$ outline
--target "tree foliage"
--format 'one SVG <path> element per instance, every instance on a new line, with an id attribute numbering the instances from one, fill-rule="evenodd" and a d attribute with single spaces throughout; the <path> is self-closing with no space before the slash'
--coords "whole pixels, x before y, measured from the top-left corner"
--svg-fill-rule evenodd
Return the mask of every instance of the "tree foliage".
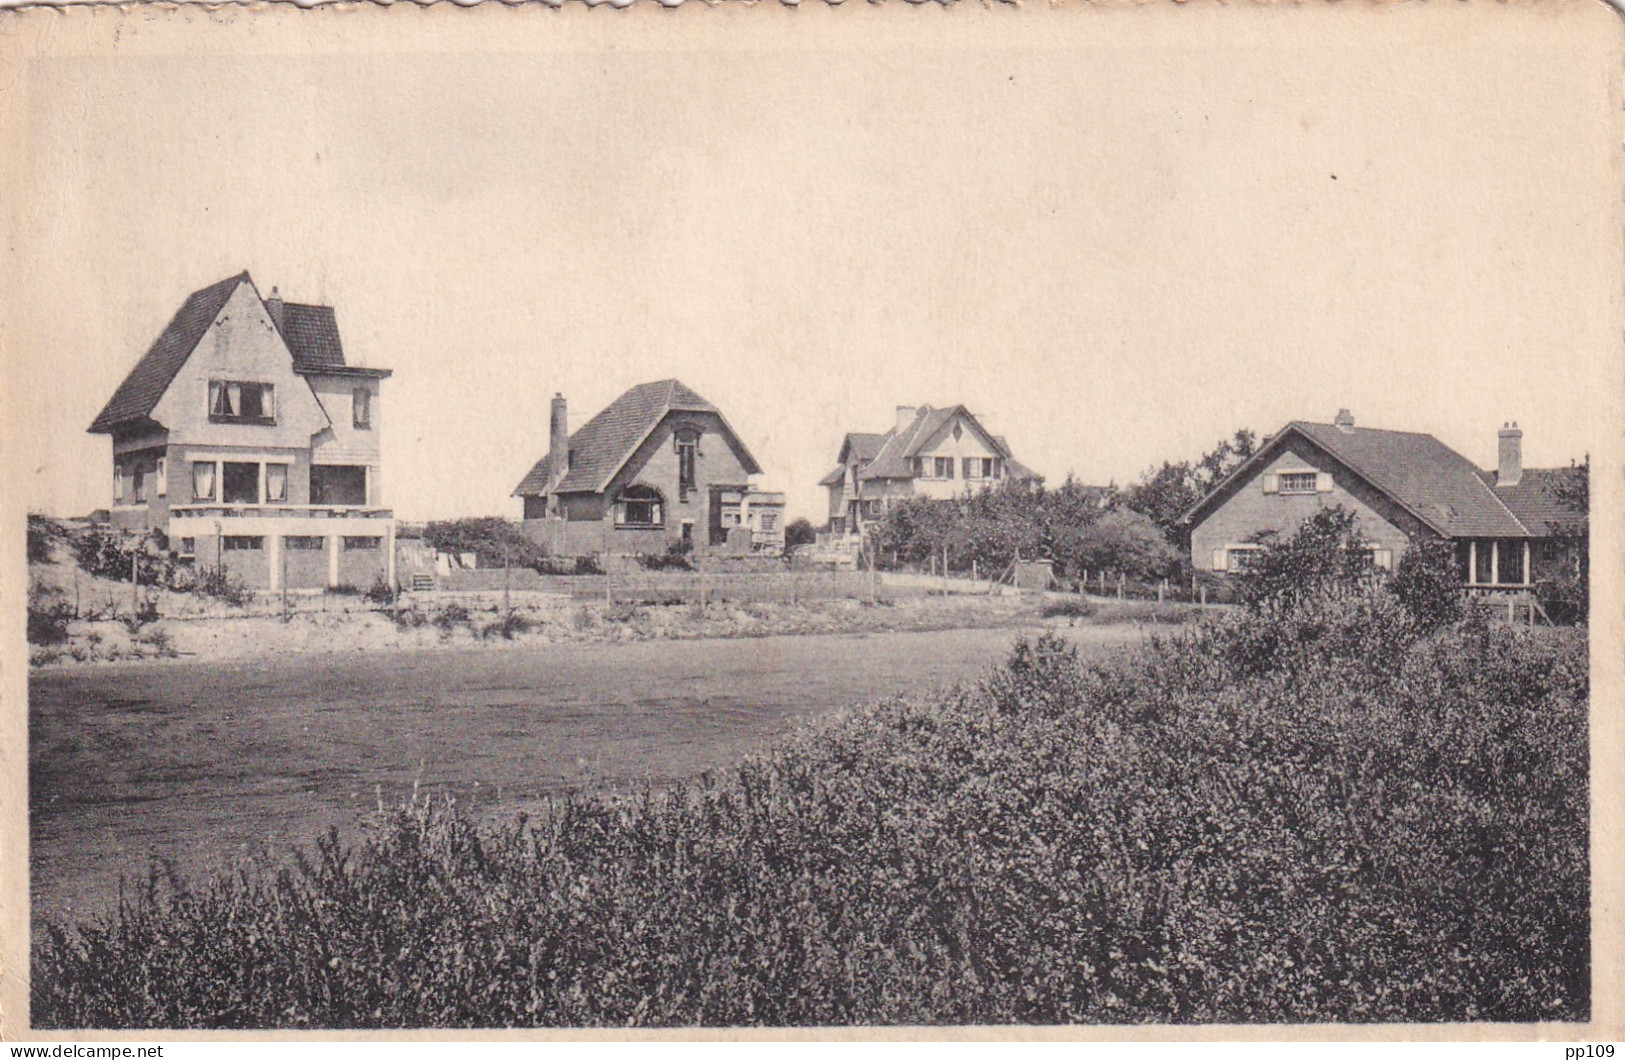
<path id="1" fill-rule="evenodd" d="M 429 522 L 423 532 L 423 541 L 438 552 L 455 553 L 476 553 L 480 567 L 525 566 L 539 569 L 546 557 L 546 551 L 514 524 L 500 517 L 488 516 Z"/>
<path id="2" fill-rule="evenodd" d="M 1548 527 L 1563 562 L 1543 578 L 1538 590 L 1548 609 L 1567 613 L 1584 621 L 1589 612 L 1589 456 L 1570 473 L 1558 476 L 1550 488 L 1557 502 L 1569 513 L 1569 517 L 1555 522 Z"/>
<path id="3" fill-rule="evenodd" d="M 1139 483 L 1124 489 L 1121 498 L 1124 505 L 1149 517 L 1173 544 L 1182 543 L 1178 520 L 1216 485 L 1257 451 L 1257 437 L 1252 430 L 1238 429 L 1231 438 L 1223 440 L 1195 461 L 1167 462 L 1146 472 Z"/>
<path id="4" fill-rule="evenodd" d="M 799 517 L 785 526 L 785 548 L 792 548 L 799 545 L 812 544 L 816 539 L 816 532 L 810 521 L 804 517 Z"/>
<path id="5" fill-rule="evenodd" d="M 1358 529 L 1356 515 L 1336 505 L 1321 509 L 1300 524 L 1291 535 L 1284 536 L 1270 530 L 1254 535 L 1253 542 L 1264 546 L 1253 554 L 1246 568 L 1238 573 L 1237 582 L 1242 601 L 1255 608 L 1270 606 L 1289 608 L 1326 588 L 1359 586 L 1368 582 L 1374 575 L 1370 549 Z"/>
<path id="6" fill-rule="evenodd" d="M 1111 570 L 1140 580 L 1164 576 L 1177 567 L 1180 558 L 1155 523 L 1143 514 L 1117 506 L 1114 493 L 1086 486 L 1069 479 L 1055 490 L 1007 484 L 951 500 L 909 499 L 892 507 L 877 531 L 876 548 L 899 563 L 917 565 L 946 562 L 948 570 L 998 572 L 1016 558 L 1053 560 L 1061 576 L 1079 577 L 1087 570 Z"/>

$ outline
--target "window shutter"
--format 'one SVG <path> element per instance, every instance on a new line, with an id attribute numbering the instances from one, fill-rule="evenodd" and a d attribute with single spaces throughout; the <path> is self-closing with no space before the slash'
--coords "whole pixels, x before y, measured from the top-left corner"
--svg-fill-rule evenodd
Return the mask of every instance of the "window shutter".
<path id="1" fill-rule="evenodd" d="M 1316 476 L 1316 493 L 1323 493 L 1331 492 L 1333 488 L 1333 477 L 1331 473 L 1327 472 L 1318 472 Z"/>
<path id="2" fill-rule="evenodd" d="M 1262 476 L 1263 492 L 1267 494 L 1274 494 L 1279 492 L 1279 475 L 1272 473 L 1268 473 Z"/>
<path id="3" fill-rule="evenodd" d="M 1213 558 L 1212 569 L 1217 572 L 1222 572 L 1228 570 L 1227 559 L 1227 552 L 1224 548 L 1214 549 Z"/>

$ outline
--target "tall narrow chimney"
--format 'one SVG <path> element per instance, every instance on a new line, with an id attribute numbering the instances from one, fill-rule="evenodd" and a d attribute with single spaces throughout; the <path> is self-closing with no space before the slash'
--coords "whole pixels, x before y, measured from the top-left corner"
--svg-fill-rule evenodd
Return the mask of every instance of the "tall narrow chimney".
<path id="1" fill-rule="evenodd" d="M 917 414 L 918 410 L 915 406 L 899 405 L 896 408 L 896 430 L 900 432 L 912 424 Z"/>
<path id="2" fill-rule="evenodd" d="M 284 303 L 277 289 L 274 285 L 272 291 L 265 303 L 268 314 L 279 331 L 283 328 L 283 317 Z"/>
<path id="3" fill-rule="evenodd" d="M 556 393 L 551 403 L 548 492 L 552 493 L 568 472 L 569 468 L 569 452 L 566 399 L 560 393 Z"/>
<path id="4" fill-rule="evenodd" d="M 1522 433 L 1515 421 L 1504 425 L 1498 432 L 1498 464 L 1496 485 L 1509 487 L 1518 485 L 1523 471 L 1521 445 Z"/>

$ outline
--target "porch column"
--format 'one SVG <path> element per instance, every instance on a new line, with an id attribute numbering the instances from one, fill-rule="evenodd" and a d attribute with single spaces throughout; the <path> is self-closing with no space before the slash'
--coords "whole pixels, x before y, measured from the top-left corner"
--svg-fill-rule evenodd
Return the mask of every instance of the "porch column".
<path id="1" fill-rule="evenodd" d="M 387 580 L 392 589 L 397 586 L 396 553 L 395 545 L 396 525 L 392 519 L 387 528 L 384 544 L 387 549 Z"/>
<path id="2" fill-rule="evenodd" d="M 335 535 L 331 535 L 327 538 L 328 554 L 328 571 L 327 588 L 335 588 L 339 583 L 339 549 L 342 542 L 342 537 Z"/>
<path id="3" fill-rule="evenodd" d="M 1522 567 L 1523 573 L 1522 582 L 1525 586 L 1531 584 L 1531 546 L 1528 540 L 1522 542 Z"/>
<path id="4" fill-rule="evenodd" d="M 1491 541 L 1491 552 L 1490 583 L 1496 585 L 1500 584 L 1499 560 L 1499 540 L 1495 539 Z"/>
<path id="5" fill-rule="evenodd" d="M 270 590 L 274 592 L 282 590 L 283 586 L 282 570 L 283 572 L 282 555 L 284 544 L 282 535 L 278 533 L 267 534 L 267 547 L 266 551 L 267 561 L 270 565 L 268 583 Z"/>
<path id="6" fill-rule="evenodd" d="M 1467 581 L 1469 585 L 1477 584 L 1477 540 L 1469 540 L 1469 568 Z"/>

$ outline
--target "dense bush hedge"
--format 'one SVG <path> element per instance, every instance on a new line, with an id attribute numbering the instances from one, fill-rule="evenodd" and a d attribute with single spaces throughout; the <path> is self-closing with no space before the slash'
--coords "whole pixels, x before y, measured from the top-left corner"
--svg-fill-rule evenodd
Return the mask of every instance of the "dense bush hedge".
<path id="1" fill-rule="evenodd" d="M 1085 666 L 1056 638 L 1025 644 L 981 685 L 943 697 L 893 698 L 807 732 L 730 772 L 656 795 L 564 797 L 541 822 L 483 834 L 457 808 L 420 801 L 375 820 L 368 840 L 346 853 L 331 839 L 298 868 L 227 878 L 192 891 L 157 878 L 112 921 L 35 937 L 32 1015 L 38 1027 L 805 1024 L 1202 1021 L 1581 1020 L 1590 1013 L 1585 641 L 1575 631 L 1510 629 L 1470 619 L 1430 633 L 1384 589 L 1339 589 L 1157 641 L 1110 664 Z"/>

